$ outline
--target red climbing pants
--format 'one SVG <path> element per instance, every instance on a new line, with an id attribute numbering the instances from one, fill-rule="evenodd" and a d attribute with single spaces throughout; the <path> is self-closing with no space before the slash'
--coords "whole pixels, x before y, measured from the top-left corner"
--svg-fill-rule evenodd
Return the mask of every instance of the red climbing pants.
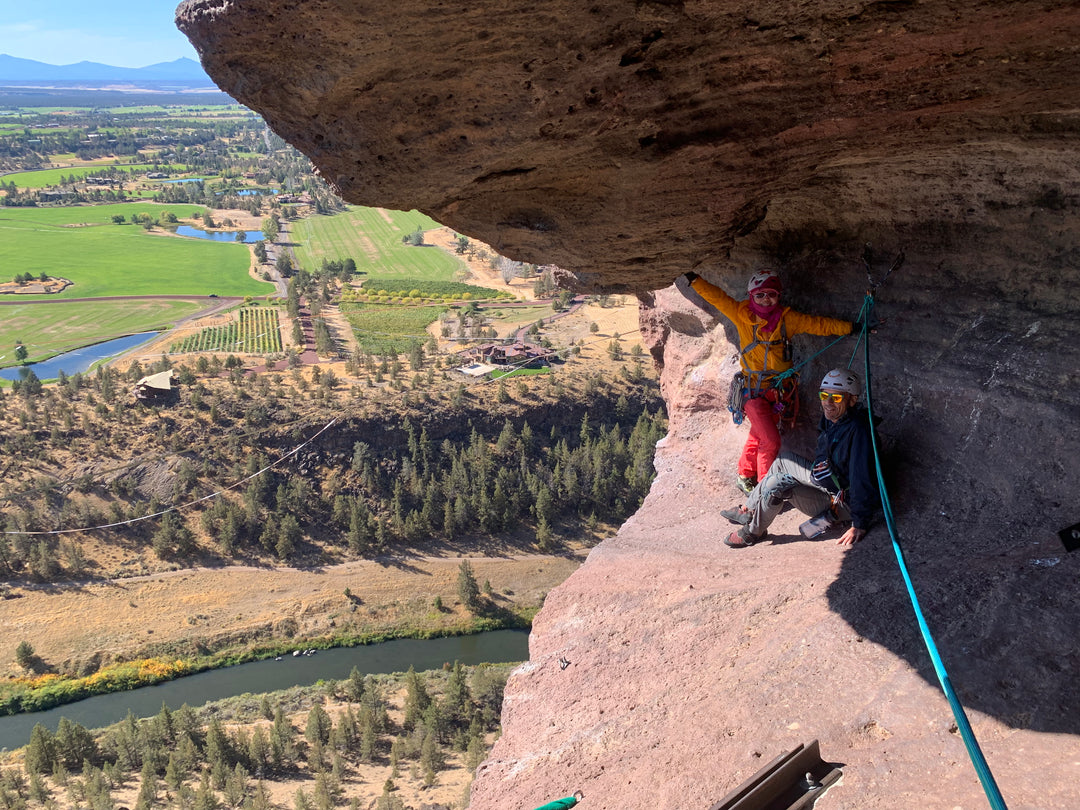
<path id="1" fill-rule="evenodd" d="M 777 422 L 778 415 L 772 401 L 763 397 L 746 399 L 743 406 L 744 413 L 750 423 L 750 431 L 738 463 L 738 475 L 763 480 L 772 463 L 778 455 L 781 447 L 781 439 Z"/>

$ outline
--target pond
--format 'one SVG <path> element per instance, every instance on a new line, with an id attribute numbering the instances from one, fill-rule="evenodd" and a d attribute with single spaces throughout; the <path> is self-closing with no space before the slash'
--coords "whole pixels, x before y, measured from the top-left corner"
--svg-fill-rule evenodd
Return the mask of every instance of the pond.
<path id="1" fill-rule="evenodd" d="M 157 336 L 160 332 L 145 332 L 118 338 L 71 351 L 41 362 L 0 369 L 0 378 L 11 381 L 22 379 L 27 375 L 27 369 L 32 369 L 37 377 L 42 380 L 55 379 L 62 370 L 67 376 L 88 371 L 96 362 L 114 357 L 145 343 Z"/>
<path id="2" fill-rule="evenodd" d="M 97 696 L 42 712 L 0 717 L 0 750 L 21 747 L 27 743 L 35 723 L 41 723 L 55 732 L 61 716 L 89 728 L 100 728 L 124 719 L 129 711 L 137 717 L 149 717 L 159 712 L 163 703 L 176 710 L 186 703 L 191 706 L 247 693 L 256 694 L 316 683 L 320 680 L 340 680 L 348 677 L 355 666 L 364 675 L 407 671 L 411 665 L 418 671 L 442 668 L 444 664 L 459 661 L 464 665 L 525 661 L 528 657 L 528 631 L 500 630 L 473 635 L 425 640 L 402 639 L 364 646 L 320 650 L 310 655 L 291 655 L 214 670 L 131 691 Z"/>
<path id="3" fill-rule="evenodd" d="M 180 184 L 198 182 L 205 182 L 207 178 L 183 178 L 181 179 L 158 180 L 153 182 L 159 182 L 163 184 Z"/>
<path id="4" fill-rule="evenodd" d="M 243 189 L 226 191 L 220 191 L 216 192 L 217 197 L 227 194 L 233 194 L 237 196 L 273 195 L 276 195 L 280 193 L 277 189 L 256 189 L 247 188 Z"/>
<path id="5" fill-rule="evenodd" d="M 181 225 L 176 228 L 177 235 L 205 239 L 220 242 L 235 242 L 238 231 L 208 231 L 185 225 Z M 264 240 L 264 236 L 261 230 L 243 231 L 245 235 L 244 243 L 249 244 Z"/>

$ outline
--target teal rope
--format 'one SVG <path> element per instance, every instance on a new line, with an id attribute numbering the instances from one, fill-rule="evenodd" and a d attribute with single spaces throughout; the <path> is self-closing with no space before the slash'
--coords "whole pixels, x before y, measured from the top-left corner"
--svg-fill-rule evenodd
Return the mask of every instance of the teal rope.
<path id="1" fill-rule="evenodd" d="M 965 712 L 954 691 L 920 606 L 897 534 L 891 505 L 886 488 L 875 431 L 871 430 L 872 443 L 876 470 L 884 515 L 894 550 L 925 645 L 929 653 L 940 684 L 948 701 L 958 728 L 992 810 L 1007 810 L 1006 805 L 973 732 Z M 869 318 L 863 318 L 862 339 L 865 339 L 864 357 L 865 367 L 865 391 L 868 410 L 872 426 L 873 422 L 869 341 L 866 323 Z M 867 315 L 873 306 L 872 295 L 867 294 L 863 309 Z"/>
<path id="2" fill-rule="evenodd" d="M 838 343 L 851 335 L 841 335 L 813 354 L 793 366 L 792 368 L 777 374 L 772 378 L 774 387 L 788 377 L 796 376 L 799 370 L 813 360 L 826 352 Z M 866 310 L 866 303 L 864 302 L 863 308 L 860 312 L 857 320 L 862 320 Z M 861 339 L 861 333 L 856 342 L 855 351 L 857 352 Z M 852 358 L 852 363 L 854 360 L 854 352 Z M 851 361 L 848 366 L 850 369 Z"/>
<path id="3" fill-rule="evenodd" d="M 575 807 L 578 803 L 577 793 L 575 796 L 565 798 L 553 801 L 535 809 L 536 810 L 564 810 Z"/>

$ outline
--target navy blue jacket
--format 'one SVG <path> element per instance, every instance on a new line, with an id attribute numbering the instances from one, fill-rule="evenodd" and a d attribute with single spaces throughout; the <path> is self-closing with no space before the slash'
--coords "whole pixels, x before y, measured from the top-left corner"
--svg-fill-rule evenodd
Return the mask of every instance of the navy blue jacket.
<path id="1" fill-rule="evenodd" d="M 881 503 L 874 461 L 869 414 L 860 405 L 851 406 L 839 421 L 834 423 L 822 417 L 819 424 L 819 433 L 812 476 L 818 484 L 833 494 L 841 490 L 846 490 L 846 502 L 851 512 L 853 527 L 864 530 L 868 529 Z"/>

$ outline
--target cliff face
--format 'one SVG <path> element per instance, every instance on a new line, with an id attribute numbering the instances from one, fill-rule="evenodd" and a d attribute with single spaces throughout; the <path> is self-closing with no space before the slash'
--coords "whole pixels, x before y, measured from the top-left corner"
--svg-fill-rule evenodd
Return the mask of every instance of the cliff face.
<path id="1" fill-rule="evenodd" d="M 1076 775 L 1080 754 L 1080 625 L 1072 618 L 1080 576 L 1080 554 L 1066 555 L 1056 532 L 1080 520 L 1080 324 L 1077 319 L 1080 188 L 1080 8 L 1066 2 L 697 2 L 382 3 L 317 0 L 187 0 L 177 16 L 216 82 L 309 156 L 346 200 L 368 205 L 418 209 L 516 259 L 561 265 L 570 287 L 638 293 L 643 337 L 661 368 L 672 428 L 657 457 L 658 479 L 640 512 L 547 601 L 532 634 L 531 659 L 508 684 L 503 737 L 474 783 L 473 809 L 531 807 L 581 788 L 589 807 L 707 807 L 781 751 L 817 736 L 825 758 L 844 764 L 844 781 L 820 803 L 832 807 L 979 807 L 985 802 L 924 652 L 883 527 L 851 551 L 799 538 L 796 514 L 783 515 L 770 542 L 736 552 L 719 543 L 728 528 L 716 511 L 739 500 L 730 479 L 745 429 L 733 427 L 724 406 L 733 348 L 723 320 L 672 280 L 691 269 L 738 294 L 751 269 L 767 263 L 782 269 L 788 303 L 803 311 L 853 318 L 868 284 L 859 259 L 864 242 L 874 244 L 879 278 L 901 246 L 908 260 L 877 292 L 878 312 L 888 319 L 871 345 L 875 399 L 901 536 L 928 621 L 1010 808 L 1080 807 Z M 828 367 L 847 365 L 856 346 L 847 340 L 804 369 L 805 394 Z M 803 397 L 804 427 L 785 438 L 794 449 L 808 449 L 816 401 Z M 826 345 L 811 337 L 797 344 L 804 358 Z"/>

